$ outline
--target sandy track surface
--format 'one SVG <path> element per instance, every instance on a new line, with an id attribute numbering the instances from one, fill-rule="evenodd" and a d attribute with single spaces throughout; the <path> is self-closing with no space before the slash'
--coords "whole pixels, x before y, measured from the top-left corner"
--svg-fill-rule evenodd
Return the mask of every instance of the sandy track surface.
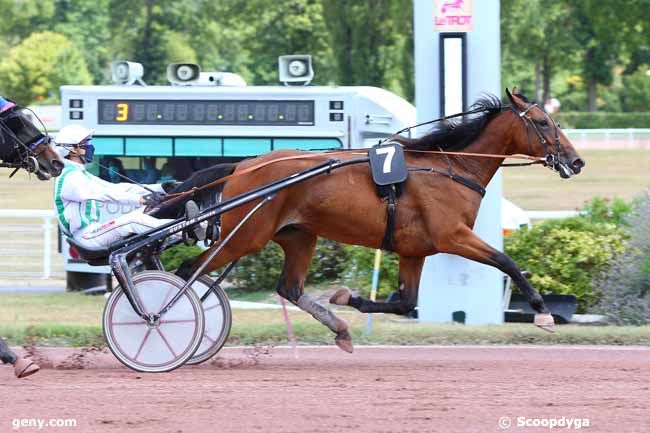
<path id="1" fill-rule="evenodd" d="M 565 427 L 517 427 L 518 418 L 589 419 L 589 427 L 581 429 L 591 432 L 650 432 L 650 348 L 626 347 L 426 347 L 358 347 L 352 356 L 332 347 L 299 347 L 297 360 L 289 348 L 225 348 L 217 359 L 200 366 L 182 368 L 168 374 L 140 374 L 121 366 L 110 353 L 67 349 L 39 349 L 37 353 L 45 367 L 39 374 L 23 380 L 15 380 L 9 367 L 0 367 L 0 431 L 97 432 L 297 432 L 376 432 L 397 433 L 413 432 L 574 431 Z M 77 427 L 12 428 L 13 419 L 76 419 Z M 506 416 L 511 419 L 512 426 L 506 430 L 499 428 L 499 419 Z"/>

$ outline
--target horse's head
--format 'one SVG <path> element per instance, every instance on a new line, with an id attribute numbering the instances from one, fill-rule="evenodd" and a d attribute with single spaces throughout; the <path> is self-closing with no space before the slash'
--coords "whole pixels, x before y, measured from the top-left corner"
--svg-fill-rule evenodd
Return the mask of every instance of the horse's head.
<path id="1" fill-rule="evenodd" d="M 46 180 L 53 176 L 59 176 L 64 166 L 63 160 L 54 149 L 51 143 L 50 137 L 41 133 L 20 109 L 14 104 L 0 98 L 0 146 L 0 157 L 4 162 L 17 164 L 29 171 L 35 173 L 40 180 Z"/>
<path id="2" fill-rule="evenodd" d="M 41 180 L 46 180 L 50 178 L 50 176 L 55 177 L 61 174 L 64 164 L 64 163 L 61 157 L 56 151 L 49 137 L 47 137 L 34 147 L 33 153 L 37 161 L 39 166 L 36 172 L 37 177 Z"/>
<path id="3" fill-rule="evenodd" d="M 516 87 L 512 93 L 506 88 L 507 95 L 510 100 L 512 110 L 521 120 L 515 128 L 512 153 L 519 153 L 533 156 L 544 157 L 546 166 L 559 173 L 562 178 L 568 178 L 579 173 L 585 165 L 584 160 L 580 157 L 571 143 L 562 131 L 559 124 L 553 120 L 549 114 L 536 104 L 528 101 L 525 96 L 517 92 Z"/>

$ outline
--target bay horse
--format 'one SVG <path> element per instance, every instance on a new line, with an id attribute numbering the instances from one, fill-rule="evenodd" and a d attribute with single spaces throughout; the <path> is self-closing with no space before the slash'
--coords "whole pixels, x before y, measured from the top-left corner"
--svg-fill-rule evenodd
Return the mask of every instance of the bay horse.
<path id="1" fill-rule="evenodd" d="M 19 106 L 12 102 L 0 97 L 0 167 L 5 167 L 18 169 L 22 168 L 34 173 L 41 180 L 47 180 L 60 174 L 64 166 L 63 160 L 54 149 L 49 136 L 40 132 L 25 115 Z"/>
<path id="2" fill-rule="evenodd" d="M 470 111 L 481 114 L 460 121 L 439 123 L 429 134 L 413 139 L 397 136 L 390 138 L 403 146 L 409 176 L 402 185 L 392 235 L 392 250 L 399 255 L 399 300 L 395 302 L 377 302 L 354 295 L 347 289 L 340 289 L 330 298 L 330 303 L 354 308 L 365 313 L 406 314 L 417 306 L 420 277 L 425 257 L 439 253 L 453 254 L 497 268 L 512 278 L 536 312 L 535 325 L 552 332 L 555 323 L 542 298 L 508 256 L 487 244 L 472 231 L 482 198 L 478 188 L 469 188 L 467 183 L 485 188 L 507 155 L 522 154 L 543 159 L 564 178 L 580 173 L 585 164 L 560 128 L 545 111 L 514 89 L 512 93 L 505 89 L 511 104 L 505 105 L 496 97 L 487 95 L 476 102 Z M 354 164 L 282 190 L 246 224 L 207 266 L 206 273 L 215 270 L 243 256 L 259 251 L 271 240 L 280 245 L 285 255 L 285 263 L 276 290 L 283 297 L 310 314 L 336 334 L 335 343 L 344 350 L 352 353 L 353 347 L 347 323 L 303 291 L 304 283 L 318 237 L 375 249 L 380 248 L 387 228 L 387 205 L 378 195 L 368 164 Z M 222 164 L 198 172 L 172 192 L 186 192 L 186 197 L 210 205 L 219 192 L 225 200 L 332 158 L 326 154 L 306 154 L 303 159 L 287 159 L 302 152 L 279 150 L 235 164 Z M 224 239 L 257 201 L 222 215 L 220 240 Z M 179 267 L 178 274 L 186 279 L 210 251 L 198 256 Z M 162 205 L 155 216 L 177 217 L 182 206 L 177 202 L 168 206 Z M 200 187 L 228 175 L 232 175 L 224 184 L 202 189 Z M 358 158 L 358 152 L 351 151 L 349 156 L 336 156 L 341 159 Z"/>

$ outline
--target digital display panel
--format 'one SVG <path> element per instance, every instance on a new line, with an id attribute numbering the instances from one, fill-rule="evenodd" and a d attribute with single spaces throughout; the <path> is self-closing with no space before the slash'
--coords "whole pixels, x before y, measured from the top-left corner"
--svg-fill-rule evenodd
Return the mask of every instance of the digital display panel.
<path id="1" fill-rule="evenodd" d="M 314 125 L 314 100 L 225 100 L 209 101 L 187 100 L 117 100 L 99 99 L 98 104 L 98 124 L 166 125 L 264 125 L 293 126 Z"/>

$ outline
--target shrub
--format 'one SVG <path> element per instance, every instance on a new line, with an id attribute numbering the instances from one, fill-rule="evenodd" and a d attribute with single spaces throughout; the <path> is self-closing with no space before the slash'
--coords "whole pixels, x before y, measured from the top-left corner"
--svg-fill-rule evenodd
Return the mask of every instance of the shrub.
<path id="1" fill-rule="evenodd" d="M 271 241 L 262 251 L 242 258 L 231 274 L 232 282 L 240 289 L 249 291 L 264 290 L 275 290 L 284 265 L 284 254 L 281 247 Z M 335 280 L 339 277 L 347 261 L 347 252 L 345 248 L 336 242 L 324 239 L 319 239 L 311 263 L 307 281 L 312 284 Z"/>
<path id="2" fill-rule="evenodd" d="M 628 229 L 630 236 L 630 241 L 625 252 L 617 256 L 608 270 L 594 280 L 595 289 L 603 293 L 600 302 L 594 311 L 607 315 L 613 323 L 621 324 L 640 325 L 650 323 L 650 193 L 646 193 L 642 198 L 637 201 L 634 211 L 628 219 Z"/>
<path id="3" fill-rule="evenodd" d="M 357 290 L 363 295 L 367 297 L 370 295 L 375 254 L 375 250 L 368 248 L 357 246 L 345 246 L 348 258 L 343 275 L 343 280 L 345 284 L 350 286 Z M 381 262 L 377 298 L 384 298 L 394 291 L 398 289 L 399 263 L 399 259 L 397 255 L 393 253 L 383 253 Z"/>
<path id="4" fill-rule="evenodd" d="M 584 206 L 584 215 L 590 222 L 607 222 L 612 223 L 618 226 L 627 225 L 627 219 L 632 210 L 633 205 L 619 198 L 615 198 L 611 201 L 605 198 L 599 197 L 595 197 Z"/>
<path id="5" fill-rule="evenodd" d="M 623 229 L 610 222 L 593 221 L 588 215 L 560 220 L 545 221 L 535 225 L 532 229 L 525 228 L 511 234 L 505 240 L 505 251 L 520 267 L 532 273 L 530 281 L 541 293 L 572 294 L 577 298 L 579 311 L 583 312 L 598 302 L 600 293 L 592 288 L 592 277 L 608 269 L 610 262 L 615 255 L 623 251 L 627 234 Z"/>
<path id="6" fill-rule="evenodd" d="M 185 260 L 195 257 L 201 254 L 204 250 L 200 247 L 195 245 L 191 246 L 181 244 L 165 250 L 161 255 L 161 261 L 165 270 L 170 271 L 176 270 Z"/>

